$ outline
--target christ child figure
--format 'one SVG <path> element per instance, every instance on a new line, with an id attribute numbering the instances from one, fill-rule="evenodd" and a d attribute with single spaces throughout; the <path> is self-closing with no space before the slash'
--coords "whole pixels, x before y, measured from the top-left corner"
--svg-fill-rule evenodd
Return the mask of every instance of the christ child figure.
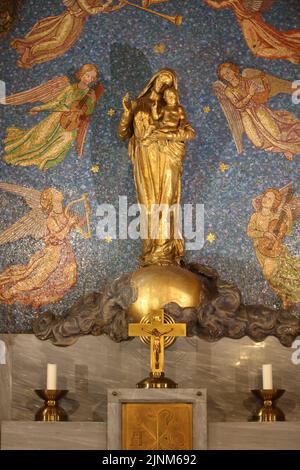
<path id="1" fill-rule="evenodd" d="M 154 103 L 152 107 L 152 117 L 154 121 L 156 121 L 157 128 L 161 131 L 166 132 L 171 132 L 178 129 L 180 124 L 180 121 L 185 118 L 184 109 L 179 105 L 178 98 L 178 94 L 175 88 L 167 88 L 164 92 L 163 97 L 166 104 L 161 110 L 159 110 L 157 102 Z"/>

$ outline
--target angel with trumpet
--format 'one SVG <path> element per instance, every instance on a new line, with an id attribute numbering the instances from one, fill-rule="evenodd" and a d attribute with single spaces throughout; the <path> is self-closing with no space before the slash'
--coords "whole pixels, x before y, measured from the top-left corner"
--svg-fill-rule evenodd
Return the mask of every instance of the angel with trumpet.
<path id="1" fill-rule="evenodd" d="M 148 8 L 152 4 L 161 3 L 170 0 L 144 0 L 144 6 L 139 5 L 125 0 L 61 0 L 66 8 L 64 12 L 59 15 L 48 17 L 37 22 L 26 36 L 20 39 L 16 39 L 11 42 L 11 46 L 17 51 L 20 57 L 17 63 L 20 67 L 27 68 L 37 64 L 52 60 L 64 54 L 74 45 L 81 35 L 85 24 L 90 16 L 115 12 L 127 6 L 134 7 L 163 18 L 177 25 L 181 24 L 181 17 L 177 16 L 173 17 L 165 14 L 159 13 Z"/>
<path id="2" fill-rule="evenodd" d="M 300 62 L 300 29 L 284 31 L 280 31 L 275 28 L 264 21 L 262 14 L 272 7 L 276 0 L 203 0 L 210 7 L 217 10 L 229 8 L 233 11 L 238 22 L 241 28 L 246 42 L 249 48 L 255 56 L 270 59 L 284 59 L 296 64 Z"/>
<path id="3" fill-rule="evenodd" d="M 278 295 L 282 302 L 283 308 L 287 309 L 296 304 L 300 303 L 300 259 L 290 254 L 287 247 L 284 244 L 285 237 L 292 234 L 293 227 L 300 216 L 300 197 L 295 195 L 293 183 L 290 183 L 280 189 L 272 188 L 266 189 L 263 194 L 254 198 L 252 202 L 255 211 L 252 215 L 248 223 L 247 232 L 248 236 L 252 239 L 257 259 L 260 265 L 264 277 L 267 281 L 274 292 Z"/>
<path id="4" fill-rule="evenodd" d="M 217 69 L 218 80 L 212 86 L 219 101 L 228 123 L 239 154 L 243 153 L 243 135 L 245 134 L 254 146 L 268 152 L 281 153 L 289 160 L 293 160 L 294 155 L 300 154 L 300 120 L 291 112 L 284 110 L 274 110 L 267 106 L 269 99 L 281 93 L 292 94 L 294 90 L 292 82 L 274 76 L 256 69 L 244 69 L 242 72 L 238 66 L 230 62 L 223 62 Z"/>
<path id="5" fill-rule="evenodd" d="M 6 163 L 19 166 L 36 166 L 42 171 L 46 171 L 61 162 L 69 152 L 74 141 L 77 141 L 77 150 L 78 156 L 82 156 L 89 123 L 97 102 L 103 92 L 103 87 L 100 83 L 91 88 L 91 84 L 97 80 L 98 74 L 97 66 L 91 64 L 85 64 L 75 74 L 78 83 L 71 84 L 67 76 L 60 76 L 53 79 L 32 89 L 9 96 L 1 102 L 5 105 L 19 105 L 29 103 L 43 102 L 43 104 L 29 109 L 31 114 L 45 112 L 49 114 L 33 127 L 28 130 L 22 130 L 15 127 L 8 128 L 4 141 L 5 145 L 5 152 L 4 159 Z"/>
<path id="6" fill-rule="evenodd" d="M 77 265 L 70 239 L 70 235 L 73 230 L 77 230 L 83 238 L 90 238 L 91 234 L 90 221 L 90 207 L 86 195 L 66 205 L 62 204 L 64 197 L 61 191 L 51 187 L 39 191 L 35 189 L 7 183 L 1 181 L 0 190 L 8 192 L 22 197 L 31 210 L 0 234 L 0 245 L 17 241 L 26 237 L 30 237 L 36 240 L 41 240 L 43 245 L 36 253 L 32 255 L 27 264 L 21 265 L 12 265 L 6 268 L 0 275 L 0 302 L 7 304 L 20 303 L 37 309 L 46 304 L 59 302 L 75 285 L 77 281 Z"/>

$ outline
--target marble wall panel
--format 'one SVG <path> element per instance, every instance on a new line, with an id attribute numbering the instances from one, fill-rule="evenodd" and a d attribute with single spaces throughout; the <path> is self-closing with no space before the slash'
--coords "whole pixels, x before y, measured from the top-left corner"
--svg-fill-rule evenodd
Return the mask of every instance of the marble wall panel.
<path id="1" fill-rule="evenodd" d="M 61 402 L 73 421 L 106 421 L 106 393 L 108 388 L 130 388 L 147 375 L 149 367 L 149 350 L 137 340 L 116 344 L 106 337 L 83 337 L 73 346 L 66 348 L 58 348 L 47 342 L 42 342 L 30 335 L 2 335 L 5 341 L 11 338 L 12 384 L 12 420 L 32 420 L 36 411 L 41 404 L 41 400 L 34 394 L 34 389 L 43 388 L 46 382 L 46 366 L 48 362 L 58 363 L 58 387 L 69 389 L 69 395 Z M 247 421 L 257 402 L 249 390 L 261 387 L 261 366 L 265 363 L 273 363 L 274 385 L 287 391 L 279 402 L 289 421 L 300 421 L 300 384 L 299 365 L 291 363 L 294 349 L 281 347 L 276 339 L 270 338 L 263 343 L 257 344 L 246 338 L 238 341 L 224 339 L 217 343 L 208 343 L 196 338 L 192 339 L 180 338 L 166 353 L 166 374 L 177 382 L 181 388 L 206 388 L 208 397 L 208 421 Z"/>

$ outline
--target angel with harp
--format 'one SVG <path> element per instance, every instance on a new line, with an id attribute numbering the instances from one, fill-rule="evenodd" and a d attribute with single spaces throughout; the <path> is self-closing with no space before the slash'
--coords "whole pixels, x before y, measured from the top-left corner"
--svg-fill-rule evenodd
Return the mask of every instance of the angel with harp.
<path id="1" fill-rule="evenodd" d="M 133 7 L 158 16 L 176 25 L 180 25 L 182 20 L 181 16 L 172 17 L 152 10 L 147 7 L 151 5 L 165 2 L 170 0 L 143 0 L 143 6 L 125 0 L 61 0 L 66 8 L 64 12 L 59 15 L 48 17 L 37 22 L 26 36 L 21 39 L 16 39 L 11 42 L 11 46 L 20 54 L 20 58 L 16 63 L 21 67 L 28 68 L 39 63 L 52 60 L 66 53 L 75 43 L 79 38 L 86 22 L 90 16 L 115 12 L 125 7 Z"/>
<path id="2" fill-rule="evenodd" d="M 77 140 L 77 154 L 82 156 L 86 136 L 90 120 L 97 102 L 103 92 L 101 83 L 91 88 L 91 84 L 97 80 L 98 74 L 97 66 L 91 64 L 84 64 L 76 73 L 77 83 L 71 84 L 67 76 L 57 77 L 41 85 L 29 90 L 12 95 L 4 99 L 3 105 L 18 105 L 37 102 L 43 102 L 44 104 L 32 108 L 29 112 L 33 114 L 45 111 L 49 114 L 30 130 L 22 130 L 15 127 L 8 128 L 5 139 L 5 154 L 4 159 L 6 163 L 21 166 L 37 166 L 41 171 L 45 171 L 61 162 L 66 156 L 70 150 L 73 142 Z"/>
<path id="3" fill-rule="evenodd" d="M 284 240 L 287 235 L 291 235 L 293 227 L 300 215 L 300 197 L 295 195 L 294 184 L 290 183 L 280 189 L 270 188 L 266 189 L 263 194 L 253 199 L 252 203 L 255 210 L 248 223 L 247 231 L 247 235 L 252 239 L 256 255 L 264 276 L 273 291 L 278 295 L 282 302 L 284 310 L 290 308 L 292 305 L 300 303 L 300 259 L 290 254 L 287 248 L 284 244 Z"/>
<path id="4" fill-rule="evenodd" d="M 284 59 L 296 64 L 300 62 L 300 29 L 284 31 L 280 31 L 265 22 L 261 14 L 270 9 L 276 0 L 203 0 L 210 8 L 219 9 L 231 8 L 242 30 L 244 37 L 249 48 L 255 56 L 267 59 Z"/>
<path id="5" fill-rule="evenodd" d="M 239 67 L 229 62 L 225 62 L 218 67 L 217 72 L 219 80 L 213 84 L 213 89 L 221 105 L 233 137 L 239 154 L 243 153 L 243 134 L 245 133 L 254 146 L 269 152 L 282 153 L 288 160 L 292 160 L 294 155 L 300 154 L 300 120 L 293 114 L 285 110 L 273 110 L 267 106 L 269 99 L 281 93 L 287 93 L 292 94 L 294 90 L 291 81 L 281 79 L 255 69 L 246 69 L 241 72 Z"/>
<path id="6" fill-rule="evenodd" d="M 2 182 L 0 186 L 1 190 L 21 196 L 26 202 L 30 209 L 24 216 L 0 234 L 0 245 L 11 243 L 29 236 L 36 240 L 40 240 L 44 243 L 42 248 L 32 255 L 27 264 L 21 265 L 12 265 L 6 268 L 0 275 L 0 302 L 7 304 L 19 302 L 37 309 L 43 305 L 58 302 L 70 291 L 77 281 L 77 265 L 70 239 L 70 233 L 74 230 L 79 231 L 82 237 L 87 238 L 91 236 L 89 203 L 85 194 L 80 198 L 64 206 L 63 201 L 64 197 L 62 193 L 54 188 L 47 188 L 42 191 Z"/>

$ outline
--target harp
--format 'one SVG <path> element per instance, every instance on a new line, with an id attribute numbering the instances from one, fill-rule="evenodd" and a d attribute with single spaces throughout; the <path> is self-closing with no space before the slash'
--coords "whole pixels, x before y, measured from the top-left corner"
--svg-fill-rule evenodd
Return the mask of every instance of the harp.
<path id="1" fill-rule="evenodd" d="M 81 197 L 71 202 L 66 205 L 65 212 L 67 216 L 72 214 L 74 216 L 78 219 L 78 223 L 74 228 L 81 234 L 83 238 L 87 239 L 91 238 L 90 211 L 91 213 L 90 205 L 86 194 L 84 192 Z"/>

